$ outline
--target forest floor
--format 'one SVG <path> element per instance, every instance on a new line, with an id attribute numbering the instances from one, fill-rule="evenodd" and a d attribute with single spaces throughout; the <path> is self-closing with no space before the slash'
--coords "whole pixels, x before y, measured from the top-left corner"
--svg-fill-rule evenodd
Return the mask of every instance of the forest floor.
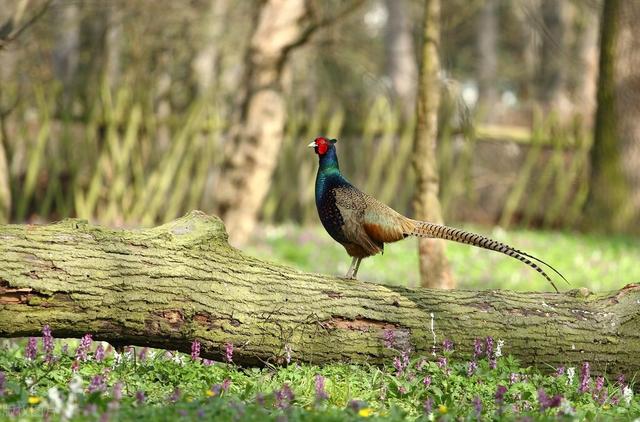
<path id="1" fill-rule="evenodd" d="M 248 420 L 258 421 L 429 420 L 640 420 L 640 396 L 636 374 L 603 378 L 591 373 L 588 362 L 576 368 L 549 368 L 545 371 L 524 367 L 507 355 L 508 347 L 498 338 L 477 338 L 472 361 L 457 358 L 457 345 L 446 344 L 447 353 L 436 357 L 397 351 L 397 357 L 381 367 L 340 363 L 321 366 L 298 363 L 293 355 L 287 367 L 243 368 L 233 365 L 233 345 L 227 345 L 226 362 L 212 362 L 199 358 L 199 346 L 194 343 L 192 355 L 144 348 L 129 348 L 119 355 L 108 344 L 84 340 L 52 339 L 44 332 L 43 338 L 0 340 L 0 420 L 151 420 L 164 421 L 204 419 L 229 421 Z M 483 233 L 533 254 L 554 265 L 573 283 L 569 288 L 587 287 L 594 290 L 612 290 L 640 280 L 640 245 L 631 238 L 544 232 L 495 230 Z M 346 272 L 350 257 L 320 228 L 289 227 L 264 228 L 248 251 L 256 255 L 307 270 L 340 275 Z M 550 290 L 547 281 L 521 263 L 495 253 L 452 243 L 447 250 L 460 289 L 506 288 L 520 290 Z M 359 278 L 376 282 L 415 286 L 418 280 L 415 241 L 409 240 L 388 246 L 384 254 L 363 262 Z M 387 347 L 395 348 L 391 338 Z"/>

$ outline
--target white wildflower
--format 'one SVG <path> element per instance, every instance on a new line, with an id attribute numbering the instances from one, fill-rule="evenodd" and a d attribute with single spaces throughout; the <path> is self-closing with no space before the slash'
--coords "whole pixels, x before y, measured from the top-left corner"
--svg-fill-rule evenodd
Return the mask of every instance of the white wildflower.
<path id="1" fill-rule="evenodd" d="M 571 403 L 567 400 L 563 398 L 561 401 L 559 408 L 560 413 L 566 415 L 571 416 L 575 416 L 575 410 L 571 405 Z"/>
<path id="2" fill-rule="evenodd" d="M 154 359 L 154 358 L 156 354 L 156 352 L 152 350 L 148 352 L 148 359 Z"/>
<path id="3" fill-rule="evenodd" d="M 504 345 L 504 340 L 500 339 L 498 339 L 497 344 L 494 355 L 496 359 L 502 356 L 502 348 Z"/>
<path id="4" fill-rule="evenodd" d="M 58 414 L 62 411 L 64 404 L 61 397 L 60 393 L 57 387 L 53 387 L 48 390 L 48 402 L 51 409 L 54 413 Z"/>
<path id="5" fill-rule="evenodd" d="M 66 405 L 62 413 L 63 420 L 64 419 L 71 419 L 74 415 L 78 409 L 78 406 L 76 402 L 76 397 L 74 394 L 70 394 L 68 398 Z"/>
<path id="6" fill-rule="evenodd" d="M 285 359 L 288 365 L 291 361 L 291 357 L 292 349 L 290 345 L 286 343 L 285 348 Z"/>
<path id="7" fill-rule="evenodd" d="M 571 367 L 567 368 L 566 374 L 568 378 L 568 384 L 572 384 L 573 383 L 573 379 L 575 375 L 575 367 Z"/>
<path id="8" fill-rule="evenodd" d="M 633 392 L 631 388 L 628 385 L 623 388 L 622 393 L 623 398 L 626 403 L 627 406 L 630 406 L 633 396 Z"/>
<path id="9" fill-rule="evenodd" d="M 113 359 L 112 369 L 114 369 L 121 364 L 122 360 L 122 354 L 114 350 L 113 352 L 113 356 L 114 360 Z"/>
<path id="10" fill-rule="evenodd" d="M 73 394 L 79 394 L 83 392 L 83 380 L 78 374 L 74 375 L 74 376 L 69 384 L 69 391 Z"/>
<path id="11" fill-rule="evenodd" d="M 184 366 L 184 356 L 182 355 L 176 351 L 177 352 L 174 352 L 172 359 L 173 362 L 182 366 L 183 364 Z"/>

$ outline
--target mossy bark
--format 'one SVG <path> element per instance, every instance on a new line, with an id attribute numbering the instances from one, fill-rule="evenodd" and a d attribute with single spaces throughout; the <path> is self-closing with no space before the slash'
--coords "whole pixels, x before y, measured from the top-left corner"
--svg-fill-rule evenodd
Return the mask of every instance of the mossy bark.
<path id="1" fill-rule="evenodd" d="M 525 363 L 549 369 L 561 365 L 574 367 L 587 360 L 600 372 L 632 374 L 640 369 L 640 285 L 630 285 L 615 293 L 597 294 L 577 290 L 561 294 L 496 291 L 450 291 L 391 287 L 309 273 L 255 259 L 229 246 L 222 220 L 196 212 L 157 228 L 141 230 L 112 230 L 74 219 L 47 226 L 14 225 L 0 226 L 0 337 L 38 336 L 44 324 L 49 324 L 57 337 L 77 337 L 89 332 L 97 339 L 120 345 L 137 345 L 189 351 L 192 340 L 200 339 L 204 357 L 221 358 L 226 341 L 235 344 L 234 362 L 257 366 L 266 362 L 283 362 L 287 348 L 291 350 L 292 360 L 319 363 L 335 361 L 386 363 L 395 352 L 384 348 L 384 330 L 393 330 L 399 346 L 426 355 L 439 351 L 443 339 L 452 339 L 463 358 L 471 352 L 474 339 L 489 336 L 504 340 L 503 354 L 512 354 Z"/>
<path id="2" fill-rule="evenodd" d="M 438 194 L 439 190 L 439 180 L 436 156 L 436 147 L 438 132 L 438 111 L 440 104 L 440 61 L 439 57 L 440 41 L 440 0 L 427 0 L 424 6 L 422 59 L 420 68 L 418 97 L 416 107 L 416 124 L 414 138 L 412 165 L 416 175 L 416 187 L 413 200 L 416 219 L 442 224 L 443 220 Z M 455 284 L 445 253 L 445 240 L 430 238 L 422 238 L 418 240 L 419 262 L 421 277 L 421 287 L 454 288 Z"/>

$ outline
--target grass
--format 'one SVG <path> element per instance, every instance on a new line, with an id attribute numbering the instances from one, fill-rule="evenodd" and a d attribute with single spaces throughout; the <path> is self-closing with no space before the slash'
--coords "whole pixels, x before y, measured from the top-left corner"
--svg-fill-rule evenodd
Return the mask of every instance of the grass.
<path id="1" fill-rule="evenodd" d="M 285 367 L 241 368 L 230 363 L 210 362 L 194 356 L 155 350 L 131 348 L 119 355 L 109 348 L 103 353 L 104 345 L 87 342 L 82 347 L 77 340 L 58 340 L 49 354 L 35 351 L 26 341 L 5 341 L 0 354 L 0 419 L 5 420 L 115 420 L 154 420 L 161 421 L 211 419 L 228 421 L 247 420 L 263 421 L 428 420 L 512 420 L 528 416 L 537 420 L 556 420 L 563 417 L 569 420 L 631 420 L 640 415 L 640 399 L 632 394 L 628 381 L 621 379 L 608 380 L 589 378 L 585 368 L 578 368 L 573 376 L 568 368 L 551 375 L 544 375 L 534 369 L 521 367 L 513 358 L 500 356 L 497 342 L 482 339 L 477 342 L 478 357 L 470 363 L 456 360 L 455 344 L 435 360 L 398 350 L 394 361 L 383 367 L 342 364 L 320 366 L 292 363 Z M 392 337 L 386 346 L 396 349 Z"/>
<path id="2" fill-rule="evenodd" d="M 551 232 L 524 230 L 505 231 L 499 228 L 488 231 L 479 227 L 465 227 L 465 229 L 485 235 L 537 256 L 552 265 L 572 283 L 568 285 L 548 270 L 561 290 L 585 287 L 593 291 L 605 291 L 618 289 L 629 283 L 640 283 L 640 243 L 637 238 L 563 232 Z M 277 226 L 265 228 L 257 234 L 252 245 L 247 249 L 250 253 L 268 260 L 285 263 L 306 271 L 333 274 L 343 276 L 346 272 L 351 260 L 342 246 L 338 244 L 320 227 Z M 521 291 L 552 291 L 550 284 L 542 277 L 526 265 L 502 254 L 448 241 L 447 254 L 460 289 L 507 289 Z M 415 287 L 419 284 L 417 240 L 410 238 L 403 241 L 385 245 L 385 254 L 368 258 L 362 262 L 358 278 L 377 283 Z"/>
<path id="3" fill-rule="evenodd" d="M 387 347 L 395 350 L 396 358 L 383 367 L 337 363 L 320 367 L 293 361 L 285 367 L 241 368 L 232 363 L 212 362 L 200 359 L 195 345 L 193 356 L 159 350 L 133 349 L 119 355 L 104 343 L 60 339 L 53 342 L 54 348 L 46 354 L 43 340 L 3 340 L 0 344 L 0 420 L 145 420 L 164 421 L 206 419 L 229 421 L 246 420 L 252 421 L 461 420 L 637 420 L 640 416 L 640 395 L 631 393 L 637 380 L 607 379 L 589 376 L 587 368 L 548 368 L 551 374 L 520 365 L 514 358 L 496 352 L 498 340 L 477 339 L 477 358 L 470 362 L 458 358 L 455 348 L 441 356 L 419 355 L 397 348 L 392 338 L 387 338 Z M 640 246 L 630 238 L 543 232 L 494 230 L 487 235 L 539 256 L 556 266 L 572 283 L 572 288 L 585 287 L 595 290 L 611 290 L 640 279 Z M 248 251 L 264 258 L 290 264 L 304 270 L 343 275 L 350 261 L 346 253 L 319 228 L 288 227 L 264 228 Z M 447 251 L 460 288 L 477 289 L 504 287 L 517 290 L 549 290 L 548 282 L 523 264 L 499 254 L 451 243 Z M 418 283 L 416 247 L 414 240 L 388 245 L 385 255 L 368 259 L 362 264 L 360 278 L 374 282 L 413 286 Z"/>

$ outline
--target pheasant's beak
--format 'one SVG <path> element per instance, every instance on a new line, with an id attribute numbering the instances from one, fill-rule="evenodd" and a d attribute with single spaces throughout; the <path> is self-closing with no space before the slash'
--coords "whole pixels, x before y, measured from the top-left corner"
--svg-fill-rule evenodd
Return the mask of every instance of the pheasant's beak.
<path id="1" fill-rule="evenodd" d="M 309 144 L 308 143 L 307 147 L 316 147 L 316 142 L 315 140 L 313 141 Z"/>

